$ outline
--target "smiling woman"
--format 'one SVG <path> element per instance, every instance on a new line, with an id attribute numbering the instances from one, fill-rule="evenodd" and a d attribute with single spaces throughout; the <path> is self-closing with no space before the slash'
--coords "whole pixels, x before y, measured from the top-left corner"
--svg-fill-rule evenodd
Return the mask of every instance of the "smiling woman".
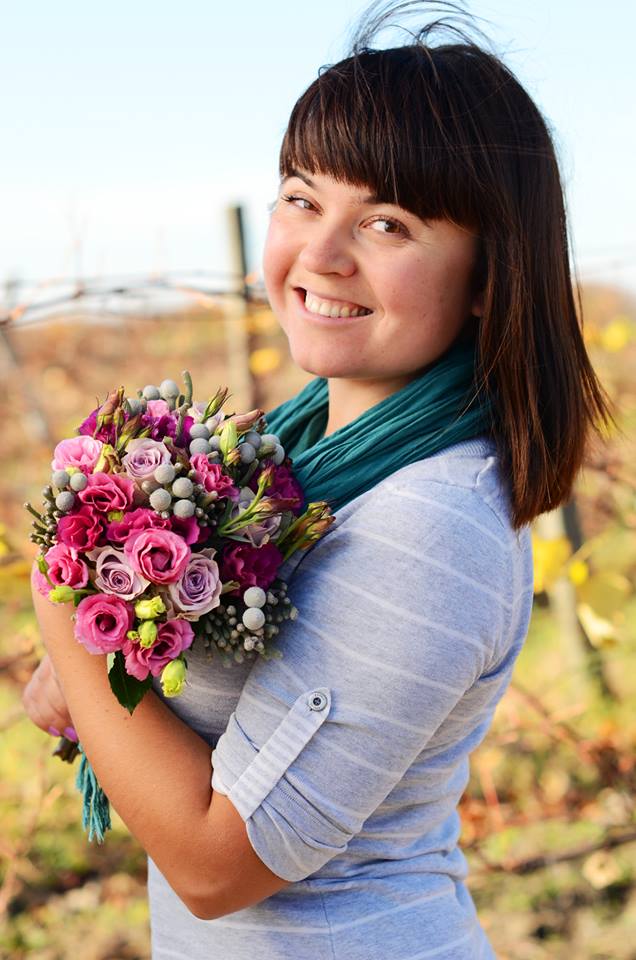
<path id="1" fill-rule="evenodd" d="M 369 43 L 391 14 L 411 7 L 461 14 L 457 3 L 372 5 L 347 58 L 321 72 L 295 104 L 280 152 L 280 193 L 273 207 L 264 253 L 265 286 L 296 363 L 315 376 L 300 393 L 267 414 L 269 429 L 278 434 L 308 500 L 330 500 L 337 520 L 299 561 L 297 553 L 279 570 L 301 615 L 282 624 L 277 641 L 283 660 L 245 662 L 227 670 L 195 649 L 188 659 L 188 687 L 178 699 L 165 701 L 158 682 L 131 719 L 112 706 L 103 670 L 73 641 L 68 622 L 37 604 L 43 634 L 82 744 L 111 801 L 147 852 L 154 960 L 425 960 L 492 960 L 494 955 L 467 888 L 457 805 L 468 780 L 470 755 L 486 734 L 526 637 L 534 591 L 529 521 L 568 500 L 592 427 L 599 431 L 612 417 L 586 353 L 570 280 L 566 221 L 558 168 L 545 120 L 509 70 L 454 23 L 435 20 L 413 35 L 408 46 L 374 50 Z M 433 43 L 437 29 L 449 30 L 449 43 Z"/>
<path id="2" fill-rule="evenodd" d="M 481 311 L 481 293 L 474 291 L 474 274 L 479 242 L 474 233 L 443 219 L 425 221 L 409 211 L 366 195 L 366 191 L 336 180 L 331 176 L 296 171 L 284 180 L 285 187 L 300 187 L 298 193 L 282 194 L 272 213 L 263 262 L 266 287 L 271 305 L 288 338 L 292 357 L 300 367 L 330 381 L 330 416 L 325 435 L 330 434 L 417 377 L 455 341 L 462 329 L 474 322 Z"/>

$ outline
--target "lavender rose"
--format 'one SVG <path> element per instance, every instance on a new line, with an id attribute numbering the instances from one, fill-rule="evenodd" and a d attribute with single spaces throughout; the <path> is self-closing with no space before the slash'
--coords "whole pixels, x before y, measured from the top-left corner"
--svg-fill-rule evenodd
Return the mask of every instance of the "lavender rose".
<path id="1" fill-rule="evenodd" d="M 151 582 L 135 571 L 126 559 L 124 552 L 109 546 L 100 548 L 96 548 L 87 554 L 89 559 L 96 562 L 96 570 L 95 585 L 102 593 L 117 595 L 123 600 L 131 600 L 141 595 Z"/>
<path id="2" fill-rule="evenodd" d="M 94 594 L 83 599 L 78 606 L 75 624 L 75 637 L 90 653 L 99 654 L 114 652 L 121 649 L 126 640 L 126 634 L 132 627 L 134 616 L 133 608 L 119 597 L 106 594 Z"/>
<path id="3" fill-rule="evenodd" d="M 172 602 L 172 606 L 177 615 L 188 620 L 196 620 L 202 615 L 219 605 L 222 586 L 218 566 L 213 558 L 216 552 L 215 548 L 207 548 L 191 555 L 183 575 L 179 581 L 169 585 L 168 592 Z"/>
<path id="4" fill-rule="evenodd" d="M 137 438 L 129 441 L 126 448 L 126 454 L 122 459 L 122 463 L 128 476 L 134 480 L 140 482 L 145 479 L 150 479 L 158 466 L 163 463 L 171 463 L 171 457 L 170 452 L 163 442 L 147 438 Z M 163 401 L 155 401 L 158 403 Z"/>

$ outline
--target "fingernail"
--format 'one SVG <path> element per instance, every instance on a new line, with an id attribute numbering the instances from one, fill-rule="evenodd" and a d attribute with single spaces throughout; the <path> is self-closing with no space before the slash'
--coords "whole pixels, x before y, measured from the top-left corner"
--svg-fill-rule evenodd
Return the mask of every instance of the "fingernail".
<path id="1" fill-rule="evenodd" d="M 73 726 L 67 726 L 64 730 L 64 736 L 68 739 L 77 742 L 79 738 Z"/>
<path id="2" fill-rule="evenodd" d="M 48 732 L 55 736 L 61 736 L 60 732 L 57 728 L 53 726 L 49 726 L 48 728 Z"/>

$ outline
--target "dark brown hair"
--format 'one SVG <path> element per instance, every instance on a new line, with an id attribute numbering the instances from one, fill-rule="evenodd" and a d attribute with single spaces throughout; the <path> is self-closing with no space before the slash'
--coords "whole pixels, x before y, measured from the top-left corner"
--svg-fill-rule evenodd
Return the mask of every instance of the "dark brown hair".
<path id="1" fill-rule="evenodd" d="M 363 24 L 347 58 L 323 69 L 294 106 L 282 144 L 279 165 L 282 178 L 302 169 L 372 189 L 382 202 L 397 204 L 424 219 L 442 218 L 475 230 L 481 240 L 474 280 L 476 290 L 484 290 L 484 312 L 478 326 L 476 383 L 494 400 L 493 436 L 510 486 L 514 529 L 567 501 L 585 454 L 591 427 L 599 436 L 613 420 L 609 398 L 594 373 L 583 340 L 579 297 L 577 311 L 570 272 L 565 206 L 555 149 L 543 116 L 503 61 L 451 24 L 455 42 L 431 45 L 429 37 L 449 20 L 438 20 L 419 30 L 408 45 L 372 50 L 367 43 L 391 13 L 417 5 L 402 2 Z M 458 4 L 436 3 L 436 7 L 465 14 Z"/>

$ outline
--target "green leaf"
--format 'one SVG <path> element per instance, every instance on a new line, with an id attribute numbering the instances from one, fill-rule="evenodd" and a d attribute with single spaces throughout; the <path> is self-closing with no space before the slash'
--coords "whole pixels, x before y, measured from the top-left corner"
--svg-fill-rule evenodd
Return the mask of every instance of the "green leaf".
<path id="1" fill-rule="evenodd" d="M 111 669 L 108 674 L 111 687 L 120 704 L 126 708 L 131 715 L 145 694 L 150 689 L 152 682 L 152 677 L 151 673 L 144 681 L 140 681 L 128 674 L 125 667 L 125 659 L 122 651 L 116 651 Z"/>

